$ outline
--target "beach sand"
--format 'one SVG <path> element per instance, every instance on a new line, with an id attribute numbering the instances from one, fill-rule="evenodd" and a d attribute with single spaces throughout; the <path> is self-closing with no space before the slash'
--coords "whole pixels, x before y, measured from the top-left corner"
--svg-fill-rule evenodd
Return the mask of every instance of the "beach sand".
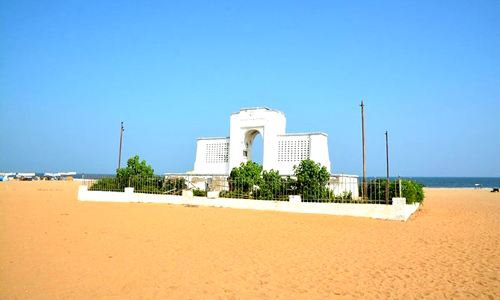
<path id="1" fill-rule="evenodd" d="M 426 202 L 407 222 L 389 221 L 361 218 L 203 207 L 190 207 L 164 204 L 77 202 L 77 182 L 0 182 L 0 299 L 361 299 L 500 299 L 500 194 L 482 190 L 450 189 L 426 189 Z"/>

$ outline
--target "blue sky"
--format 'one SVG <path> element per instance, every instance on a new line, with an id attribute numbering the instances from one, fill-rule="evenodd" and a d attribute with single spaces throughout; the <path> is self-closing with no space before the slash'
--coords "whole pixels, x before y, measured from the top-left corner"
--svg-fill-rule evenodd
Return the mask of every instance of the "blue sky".
<path id="1" fill-rule="evenodd" d="M 265 106 L 283 111 L 287 118 L 287 132 L 326 132 L 329 136 L 329 147 L 333 173 L 362 173 L 360 100 L 366 103 L 367 173 L 372 176 L 385 174 L 385 131 L 389 130 L 392 174 L 410 176 L 500 176 L 500 1 L 77 1 L 0 1 L 0 8 L 0 171 L 27 172 L 74 171 L 90 173 L 113 173 L 117 164 L 120 121 L 125 123 L 122 162 L 136 153 L 155 168 L 156 174 L 193 170 L 197 137 L 229 136 L 229 114 L 245 107 Z"/>

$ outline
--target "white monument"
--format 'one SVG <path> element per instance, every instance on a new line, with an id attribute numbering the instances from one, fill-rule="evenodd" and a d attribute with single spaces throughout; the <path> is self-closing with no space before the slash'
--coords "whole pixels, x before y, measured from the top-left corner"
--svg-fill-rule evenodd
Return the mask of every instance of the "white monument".
<path id="1" fill-rule="evenodd" d="M 277 170 L 282 175 L 293 175 L 293 165 L 298 165 L 302 160 L 309 159 L 318 162 L 330 172 L 330 164 L 327 137 L 326 133 L 286 133 L 286 118 L 282 112 L 264 107 L 242 109 L 238 112 L 230 115 L 230 136 L 218 138 L 198 138 L 197 145 L 196 158 L 193 174 L 222 175 L 229 175 L 232 169 L 252 159 L 252 147 L 255 137 L 260 133 L 263 138 L 263 170 Z"/>

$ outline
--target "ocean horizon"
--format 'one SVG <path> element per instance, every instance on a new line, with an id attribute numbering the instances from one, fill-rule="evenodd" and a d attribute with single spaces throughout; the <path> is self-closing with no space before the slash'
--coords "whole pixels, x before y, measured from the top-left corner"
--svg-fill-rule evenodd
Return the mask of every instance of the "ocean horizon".
<path id="1" fill-rule="evenodd" d="M 477 183 L 483 188 L 496 188 L 500 187 L 500 177 L 450 177 L 428 176 L 402 176 L 402 178 L 407 179 L 415 180 L 421 184 L 425 187 L 434 188 L 475 188 Z M 108 176 L 114 176 L 114 174 L 83 173 L 78 173 L 72 178 L 79 179 L 85 176 L 86 178 Z M 367 180 L 376 179 L 384 179 L 384 176 L 367 176 Z M 44 173 L 40 172 L 36 172 L 36 176 L 42 177 Z M 390 177 L 391 181 L 398 178 L 396 177 Z M 359 176 L 360 180 L 363 176 Z"/>

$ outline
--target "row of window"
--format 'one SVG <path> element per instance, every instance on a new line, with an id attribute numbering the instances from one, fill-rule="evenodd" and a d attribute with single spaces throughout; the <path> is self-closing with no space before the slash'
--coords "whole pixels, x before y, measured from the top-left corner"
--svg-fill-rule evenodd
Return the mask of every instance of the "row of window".
<path id="1" fill-rule="evenodd" d="M 310 157 L 310 142 L 307 140 L 293 140 L 289 141 L 278 141 L 278 162 L 295 162 L 307 159 Z"/>
<path id="2" fill-rule="evenodd" d="M 228 161 L 229 143 L 213 143 L 209 144 L 206 144 L 206 163 L 227 163 Z"/>
<path id="3" fill-rule="evenodd" d="M 295 162 L 307 159 L 309 159 L 310 155 L 310 142 L 307 140 L 298 140 L 294 141 L 278 141 L 278 161 L 283 162 Z M 227 163 L 229 156 L 229 143 L 211 143 L 206 145 L 206 163 Z M 244 156 L 246 153 L 244 150 Z"/>

